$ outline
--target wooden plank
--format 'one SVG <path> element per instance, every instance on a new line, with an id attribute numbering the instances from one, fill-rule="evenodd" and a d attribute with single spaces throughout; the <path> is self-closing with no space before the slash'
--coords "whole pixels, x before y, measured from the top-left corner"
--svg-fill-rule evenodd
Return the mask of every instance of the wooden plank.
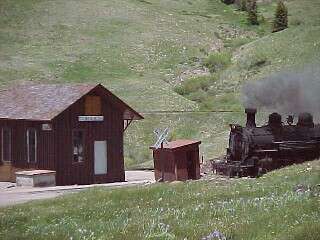
<path id="1" fill-rule="evenodd" d="M 85 115 L 101 115 L 102 111 L 101 101 L 101 97 L 99 96 L 95 96 L 89 95 L 85 97 Z"/>

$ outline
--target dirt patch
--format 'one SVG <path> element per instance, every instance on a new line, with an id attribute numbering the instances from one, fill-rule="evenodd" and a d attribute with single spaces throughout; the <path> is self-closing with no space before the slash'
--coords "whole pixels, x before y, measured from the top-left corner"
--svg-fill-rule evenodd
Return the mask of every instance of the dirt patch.
<path id="1" fill-rule="evenodd" d="M 228 25 L 221 25 L 217 28 L 219 29 L 219 33 L 217 33 L 219 38 L 225 40 L 230 40 L 235 39 L 240 37 L 245 38 L 254 38 L 258 37 L 257 33 L 256 33 L 252 31 L 246 31 L 242 29 L 233 27 L 231 27 Z"/>
<path id="2" fill-rule="evenodd" d="M 181 82 L 185 81 L 187 79 L 195 77 L 205 76 L 209 76 L 210 74 L 210 73 L 209 69 L 203 66 L 199 66 L 197 67 L 183 71 L 175 78 L 176 81 Z"/>
<path id="3" fill-rule="evenodd" d="M 224 48 L 224 44 L 222 40 L 221 39 L 217 39 L 215 40 L 210 44 L 209 49 L 209 53 L 215 52 L 219 52 L 223 50 Z"/>

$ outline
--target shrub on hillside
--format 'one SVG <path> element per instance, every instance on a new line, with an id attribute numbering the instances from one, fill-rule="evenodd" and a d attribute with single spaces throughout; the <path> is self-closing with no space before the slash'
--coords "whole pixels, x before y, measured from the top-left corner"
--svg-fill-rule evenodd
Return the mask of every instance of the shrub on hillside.
<path id="1" fill-rule="evenodd" d="M 235 0 L 235 4 L 236 4 L 239 10 L 243 11 L 247 11 L 247 0 Z"/>
<path id="2" fill-rule="evenodd" d="M 236 1 L 234 0 L 221 0 L 222 2 L 229 5 L 234 3 Z"/>
<path id="3" fill-rule="evenodd" d="M 242 36 L 228 40 L 226 40 L 224 45 L 225 47 L 234 49 L 238 48 L 243 45 L 248 43 L 253 40 L 252 39 L 248 37 L 245 37 Z"/>
<path id="4" fill-rule="evenodd" d="M 189 94 L 188 99 L 189 99 L 196 102 L 201 103 L 205 101 L 208 97 L 208 92 L 204 90 L 200 89 L 197 91 Z"/>
<path id="5" fill-rule="evenodd" d="M 304 24 L 304 21 L 302 19 L 296 18 L 291 18 L 290 21 L 290 25 L 293 26 L 299 26 Z"/>
<path id="6" fill-rule="evenodd" d="M 247 4 L 248 20 L 248 22 L 252 25 L 259 25 L 258 19 L 257 4 L 256 0 L 249 0 Z"/>
<path id="7" fill-rule="evenodd" d="M 272 32 L 276 32 L 281 31 L 287 28 L 288 26 L 288 12 L 287 8 L 282 0 L 279 0 L 276 11 L 275 15 L 275 19 L 274 19 Z"/>
<path id="8" fill-rule="evenodd" d="M 240 64 L 241 69 L 244 69 L 248 71 L 255 70 L 257 70 L 262 67 L 270 64 L 270 62 L 265 52 L 257 50 L 257 51 L 254 52 L 248 55 L 246 58 L 239 61 L 239 66 Z"/>
<path id="9" fill-rule="evenodd" d="M 200 90 L 207 91 L 209 87 L 214 81 L 214 79 L 210 77 L 194 77 L 196 78 L 191 78 L 187 79 L 184 81 L 179 85 L 174 88 L 174 91 L 181 95 L 185 95 L 183 96 L 189 95 L 192 93 L 198 92 Z"/>
<path id="10" fill-rule="evenodd" d="M 228 66 L 231 62 L 231 57 L 230 53 L 226 52 L 221 52 L 213 54 L 212 54 L 205 60 L 204 65 L 204 66 L 208 68 L 211 73 L 213 73 L 223 69 Z"/>

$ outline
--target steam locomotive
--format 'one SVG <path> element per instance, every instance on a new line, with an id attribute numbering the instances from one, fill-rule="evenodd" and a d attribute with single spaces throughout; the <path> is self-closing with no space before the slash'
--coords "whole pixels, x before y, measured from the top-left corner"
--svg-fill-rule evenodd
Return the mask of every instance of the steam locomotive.
<path id="1" fill-rule="evenodd" d="M 256 117 L 256 109 L 246 109 L 247 121 L 245 127 L 235 124 L 230 124 L 229 146 L 227 149 L 227 153 L 224 159 L 212 161 L 212 165 L 214 172 L 232 177 L 237 176 L 248 176 L 257 177 L 269 171 L 289 165 L 319 158 L 320 154 L 320 125 L 314 125 L 313 116 L 309 113 L 301 113 L 298 117 L 298 121 L 294 125 L 294 116 L 288 115 L 286 125 L 282 121 L 282 116 L 276 112 L 269 115 L 268 123 L 263 126 L 257 127 L 255 119 Z"/>

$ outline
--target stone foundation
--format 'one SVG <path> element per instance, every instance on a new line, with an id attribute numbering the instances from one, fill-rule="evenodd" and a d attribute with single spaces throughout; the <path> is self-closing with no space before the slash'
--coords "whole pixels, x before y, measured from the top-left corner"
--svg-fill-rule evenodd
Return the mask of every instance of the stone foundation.
<path id="1" fill-rule="evenodd" d="M 26 171 L 16 172 L 16 180 L 17 186 L 41 187 L 43 187 L 56 186 L 56 182 L 55 177 L 56 172 L 55 171 L 45 170 L 32 170 L 30 171 Z"/>

